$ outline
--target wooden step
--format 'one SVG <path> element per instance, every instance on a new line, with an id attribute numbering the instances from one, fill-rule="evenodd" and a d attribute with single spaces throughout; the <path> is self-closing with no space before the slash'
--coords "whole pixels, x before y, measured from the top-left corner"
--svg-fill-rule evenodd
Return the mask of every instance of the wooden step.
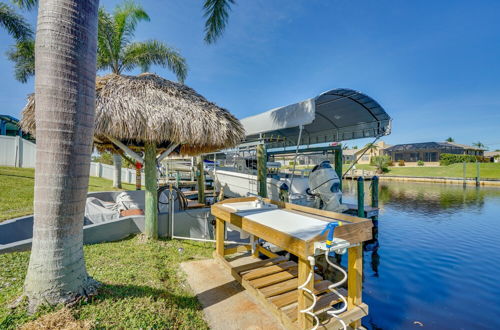
<path id="1" fill-rule="evenodd" d="M 258 289 L 271 285 L 291 279 L 295 277 L 297 277 L 298 272 L 298 268 L 299 267 L 295 266 L 285 271 L 281 272 L 270 275 L 263 277 L 250 281 L 249 282 L 254 288 Z"/>
<path id="2" fill-rule="evenodd" d="M 341 301 L 339 297 L 333 292 L 330 292 L 317 297 L 317 301 L 316 305 L 314 309 L 315 314 L 319 314 L 323 312 L 331 306 Z M 298 309 L 297 304 L 294 304 L 293 307 L 285 307 L 281 310 L 285 312 L 292 322 L 296 321 L 298 317 Z M 339 293 L 341 293 L 345 298 L 347 295 L 347 291 L 343 289 L 338 289 Z"/>
<path id="3" fill-rule="evenodd" d="M 278 257 L 264 260 L 260 260 L 255 262 L 250 263 L 234 267 L 233 271 L 240 275 L 244 273 L 260 267 L 262 267 L 274 265 L 282 262 L 286 262 L 287 260 L 285 257 L 282 256 Z"/>
<path id="4" fill-rule="evenodd" d="M 293 261 L 289 261 L 281 263 L 278 264 L 265 267 L 263 267 L 250 271 L 241 277 L 245 280 L 252 280 L 272 274 L 281 272 L 297 266 L 297 263 Z"/>
<path id="5" fill-rule="evenodd" d="M 297 289 L 275 296 L 268 298 L 272 303 L 279 308 L 290 305 L 291 304 L 297 302 L 298 298 L 298 290 Z M 332 282 L 325 280 L 319 282 L 314 284 L 314 293 L 317 295 L 328 291 L 328 286 L 332 284 Z"/>
<path id="6" fill-rule="evenodd" d="M 298 278 L 294 278 L 289 280 L 269 286 L 261 288 L 260 291 L 266 298 L 278 295 L 289 291 L 296 290 L 299 284 L 298 283 Z M 316 274 L 315 275 L 315 283 L 316 281 L 320 281 L 323 279 L 320 275 Z"/>

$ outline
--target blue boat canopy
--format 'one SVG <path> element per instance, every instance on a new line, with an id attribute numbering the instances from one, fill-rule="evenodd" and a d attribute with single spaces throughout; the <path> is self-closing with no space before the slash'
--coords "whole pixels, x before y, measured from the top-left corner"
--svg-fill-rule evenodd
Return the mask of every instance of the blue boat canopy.
<path id="1" fill-rule="evenodd" d="M 269 147 L 279 147 L 296 145 L 298 139 L 301 125 L 303 127 L 301 145 L 308 145 L 322 143 L 328 143 L 363 138 L 377 137 L 390 134 L 391 130 L 391 118 L 375 100 L 365 94 L 349 89 L 334 89 L 315 97 L 290 105 L 273 109 L 260 114 L 245 118 L 241 120 L 246 132 L 246 142 L 265 140 Z"/>

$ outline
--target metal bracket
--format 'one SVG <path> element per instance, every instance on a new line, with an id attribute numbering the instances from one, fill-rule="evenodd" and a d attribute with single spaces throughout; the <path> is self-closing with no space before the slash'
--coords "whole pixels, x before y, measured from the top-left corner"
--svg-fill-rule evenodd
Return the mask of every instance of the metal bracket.
<path id="1" fill-rule="evenodd" d="M 340 238 L 335 238 L 335 236 L 332 242 L 331 247 L 327 247 L 326 241 L 318 242 L 314 242 L 314 254 L 317 255 L 324 254 L 325 251 L 332 252 L 334 252 L 338 254 L 345 254 L 348 248 L 357 246 L 360 244 L 358 243 L 352 244 L 348 241 Z"/>

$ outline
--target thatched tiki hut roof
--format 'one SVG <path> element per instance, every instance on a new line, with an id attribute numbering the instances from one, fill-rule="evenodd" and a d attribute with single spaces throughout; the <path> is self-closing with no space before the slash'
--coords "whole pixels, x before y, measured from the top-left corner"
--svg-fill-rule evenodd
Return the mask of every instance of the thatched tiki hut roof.
<path id="1" fill-rule="evenodd" d="M 136 76 L 130 76 L 110 74 L 96 79 L 96 110 L 94 139 L 96 147 L 100 149 L 113 149 L 114 147 L 107 137 L 110 136 L 119 140 L 132 149 L 141 148 L 145 143 L 152 142 L 156 143 L 160 152 L 171 144 L 181 144 L 180 154 L 191 155 L 209 152 L 235 146 L 244 138 L 244 129 L 238 120 L 226 110 L 209 101 L 192 89 L 184 85 L 170 81 L 150 73 L 146 73 Z M 24 130 L 36 135 L 35 118 L 35 104 L 33 95 L 31 95 L 22 113 L 21 125 Z"/>
<path id="2" fill-rule="evenodd" d="M 244 130 L 239 121 L 226 110 L 210 102 L 187 86 L 164 79 L 154 74 L 147 73 L 137 76 L 128 76 L 112 74 L 96 78 L 96 108 L 94 142 L 98 149 L 117 150 L 117 146 L 145 164 L 146 191 L 145 195 L 146 235 L 152 238 L 158 238 L 157 207 L 157 181 L 156 162 L 160 159 L 156 156 L 160 152 L 167 156 L 175 147 L 178 153 L 188 155 L 210 152 L 237 145 L 244 137 Z M 21 127 L 36 136 L 35 109 L 35 99 L 32 94 L 22 114 Z M 141 149 L 145 151 L 144 159 L 134 153 L 133 149 Z"/>

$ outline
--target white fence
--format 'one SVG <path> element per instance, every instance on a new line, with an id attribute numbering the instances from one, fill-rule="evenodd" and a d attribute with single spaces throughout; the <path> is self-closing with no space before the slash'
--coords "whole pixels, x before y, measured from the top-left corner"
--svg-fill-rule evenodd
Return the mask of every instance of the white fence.
<path id="1" fill-rule="evenodd" d="M 0 166 L 30 167 L 34 169 L 35 165 L 36 145 L 33 143 L 24 139 L 19 136 L 6 136 L 0 135 Z"/>
<path id="2" fill-rule="evenodd" d="M 19 136 L 6 136 L 0 135 L 0 166 L 9 166 L 29 168 L 35 168 L 36 150 L 36 145 L 28 140 L 23 139 Z M 115 166 L 92 162 L 90 169 L 90 176 L 100 177 L 113 180 Z M 132 169 L 122 168 L 122 182 L 125 183 L 135 184 L 135 170 Z M 145 184 L 144 179 L 144 175 L 141 176 L 143 186 Z"/>
<path id="3" fill-rule="evenodd" d="M 113 180 L 114 172 L 114 166 L 95 162 L 91 162 L 90 171 L 90 176 L 101 177 L 106 179 Z M 135 169 L 122 168 L 121 179 L 122 183 L 126 183 L 135 184 Z M 144 176 L 145 175 L 141 175 L 142 185 L 145 185 Z"/>

